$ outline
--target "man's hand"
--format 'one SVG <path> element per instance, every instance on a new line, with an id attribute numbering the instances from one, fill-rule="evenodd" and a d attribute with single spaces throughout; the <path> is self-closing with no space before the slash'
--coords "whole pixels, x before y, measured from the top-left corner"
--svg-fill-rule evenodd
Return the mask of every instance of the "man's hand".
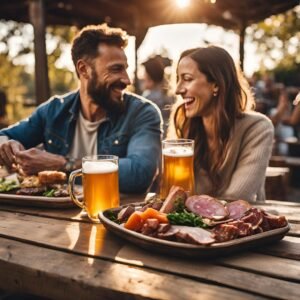
<path id="1" fill-rule="evenodd" d="M 59 155 L 54 154 L 35 148 L 31 148 L 31 149 L 19 151 L 15 154 L 16 159 L 16 163 L 17 163 L 20 169 L 22 169 L 25 174 L 28 175 L 36 174 L 41 171 L 46 170 L 61 170 L 63 167 L 66 161 L 64 157 Z"/>
<path id="2" fill-rule="evenodd" d="M 8 141 L 1 144 L 0 147 L 0 165 L 5 166 L 6 166 L 8 170 L 11 170 L 13 168 L 13 164 L 16 164 L 16 156 L 15 158 L 16 153 L 24 150 L 24 146 L 20 143 L 18 141 L 12 140 L 8 140 Z"/>

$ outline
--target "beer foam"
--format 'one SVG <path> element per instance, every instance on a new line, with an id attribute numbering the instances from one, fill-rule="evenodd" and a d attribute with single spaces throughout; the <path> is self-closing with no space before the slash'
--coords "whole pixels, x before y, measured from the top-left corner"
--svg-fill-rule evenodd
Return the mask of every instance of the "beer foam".
<path id="1" fill-rule="evenodd" d="M 83 173 L 90 174 L 103 174 L 107 173 L 116 172 L 118 169 L 118 165 L 110 161 L 84 161 L 82 167 Z"/>
<path id="2" fill-rule="evenodd" d="M 193 156 L 193 150 L 192 148 L 184 147 L 170 147 L 162 150 L 163 155 L 167 156 L 176 157 L 186 157 Z"/>

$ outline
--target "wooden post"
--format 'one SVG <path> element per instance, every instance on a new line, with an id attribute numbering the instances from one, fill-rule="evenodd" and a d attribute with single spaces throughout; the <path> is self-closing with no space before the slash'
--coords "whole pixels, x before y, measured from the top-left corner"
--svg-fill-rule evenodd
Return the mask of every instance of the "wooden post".
<path id="1" fill-rule="evenodd" d="M 241 69 L 244 70 L 244 51 L 245 35 L 246 27 L 245 23 L 242 23 L 242 24 L 240 28 L 240 36 L 239 47 L 239 51 L 240 59 Z"/>
<path id="2" fill-rule="evenodd" d="M 45 15 L 44 0 L 29 0 L 29 11 L 30 21 L 33 26 L 34 30 L 34 43 L 35 65 L 35 83 L 36 99 L 36 103 L 39 104 L 47 100 L 50 96 L 47 59 L 46 47 L 45 36 Z"/>

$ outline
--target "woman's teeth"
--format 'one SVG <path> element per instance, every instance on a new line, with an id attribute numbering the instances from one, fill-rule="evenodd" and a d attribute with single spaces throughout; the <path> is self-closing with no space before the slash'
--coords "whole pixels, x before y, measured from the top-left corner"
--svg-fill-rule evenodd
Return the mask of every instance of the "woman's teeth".
<path id="1" fill-rule="evenodd" d="M 187 105 L 191 104 L 194 100 L 194 98 L 185 98 L 184 101 L 185 105 Z"/>

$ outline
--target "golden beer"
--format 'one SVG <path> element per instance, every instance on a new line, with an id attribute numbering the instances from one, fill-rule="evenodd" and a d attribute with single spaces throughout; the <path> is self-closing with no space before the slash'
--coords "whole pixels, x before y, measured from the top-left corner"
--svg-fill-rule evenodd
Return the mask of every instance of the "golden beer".
<path id="1" fill-rule="evenodd" d="M 118 166 L 112 162 L 108 161 L 100 161 L 92 162 L 84 162 L 82 170 L 83 174 L 83 185 L 84 197 L 85 209 L 87 213 L 91 219 L 97 219 L 100 212 L 106 209 L 119 206 L 119 198 L 118 175 Z"/>
<path id="2" fill-rule="evenodd" d="M 118 157 L 111 155 L 98 155 L 96 156 L 87 156 L 82 159 L 82 169 L 71 172 L 69 179 L 69 187 L 70 195 L 75 204 L 84 209 L 93 222 L 99 222 L 98 215 L 103 210 L 119 206 L 119 193 L 118 170 Z M 79 176 L 83 176 L 83 200 L 78 199 L 74 193 L 74 179 Z"/>
<path id="3" fill-rule="evenodd" d="M 189 147 L 183 146 L 179 144 L 177 145 L 171 145 L 168 147 L 164 147 L 162 153 L 162 169 L 162 181 L 160 194 L 162 199 L 165 199 L 167 196 L 171 187 L 175 185 L 182 187 L 185 191 L 189 191 L 191 195 L 194 193 L 194 157 L 193 144 Z"/>

